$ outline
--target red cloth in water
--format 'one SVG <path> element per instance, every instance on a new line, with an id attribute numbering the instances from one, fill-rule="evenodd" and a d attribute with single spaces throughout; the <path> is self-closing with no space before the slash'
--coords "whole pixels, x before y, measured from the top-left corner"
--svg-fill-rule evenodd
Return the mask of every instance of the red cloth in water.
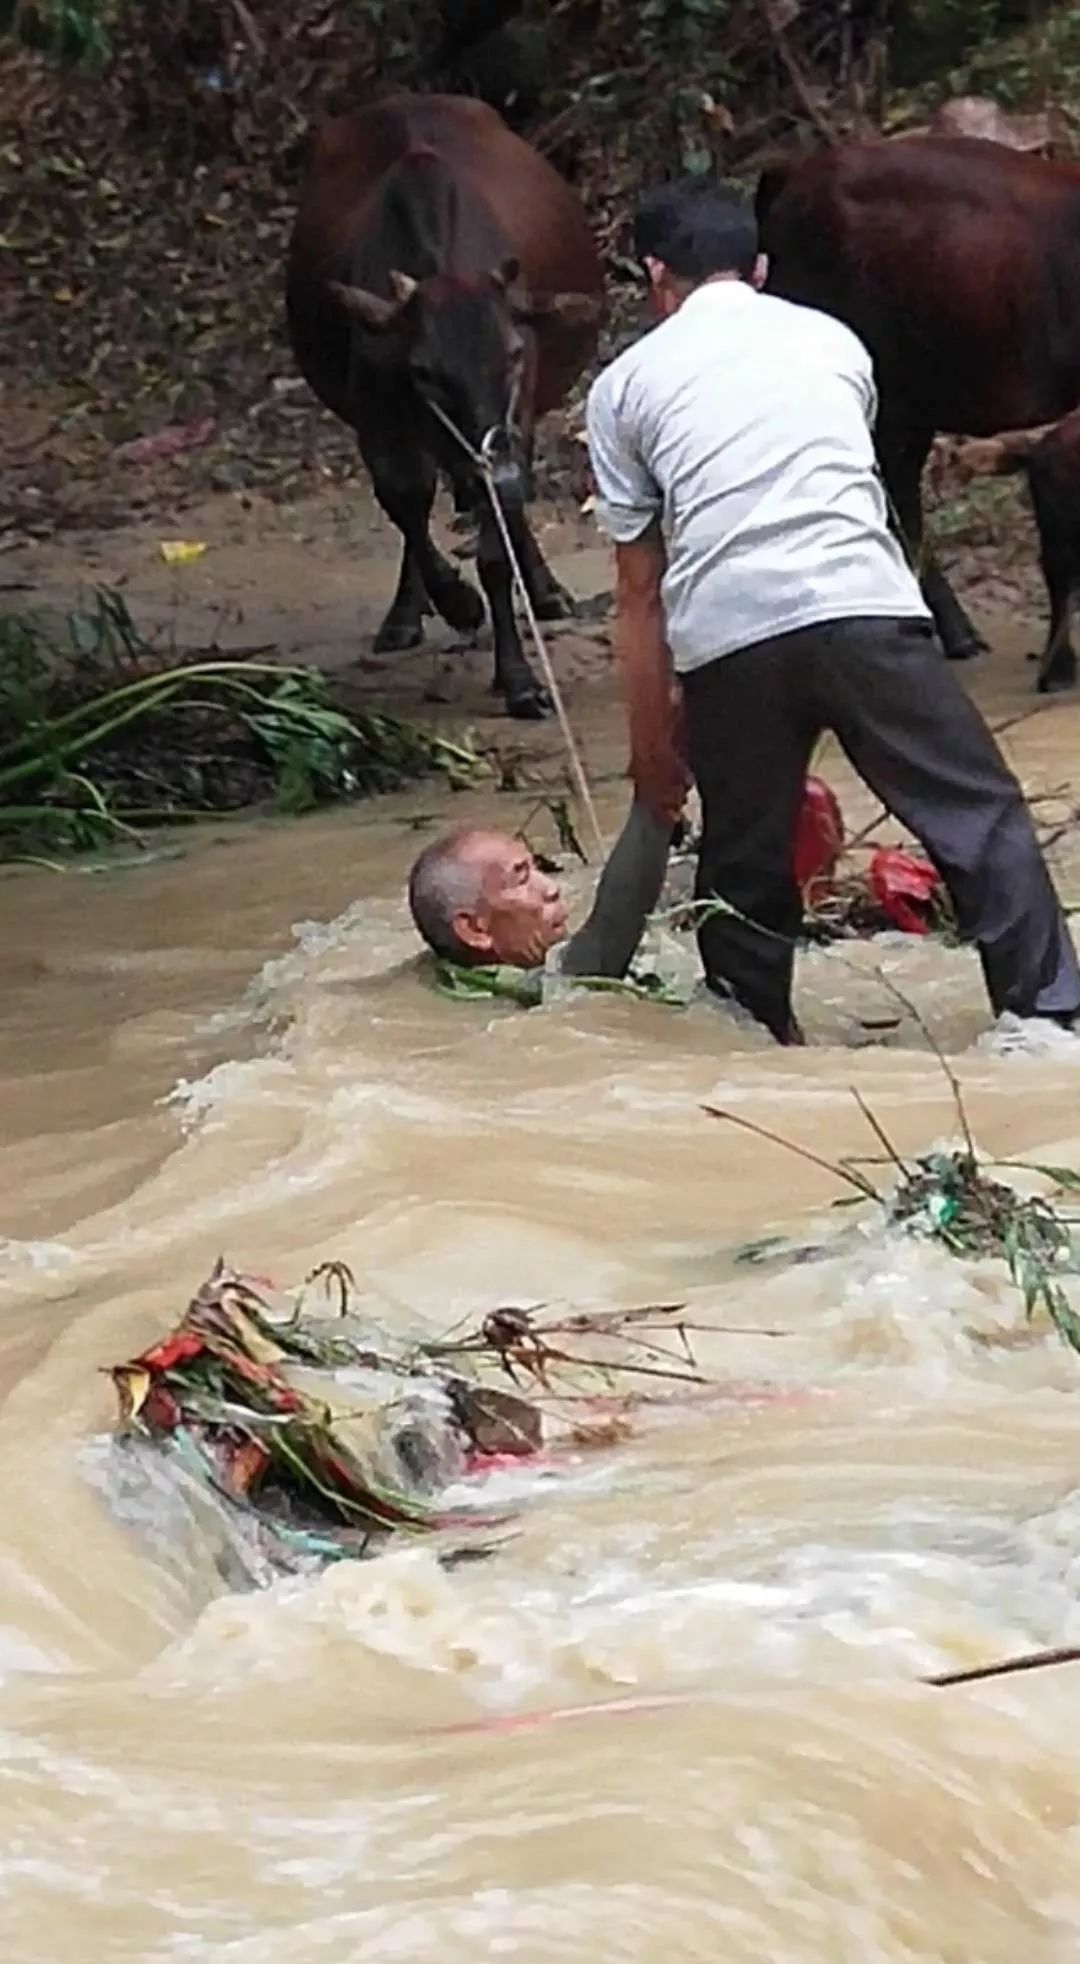
<path id="1" fill-rule="evenodd" d="M 845 835 L 843 816 L 835 793 L 820 777 L 808 776 L 796 828 L 794 861 L 795 879 L 805 899 L 812 900 L 815 893 L 828 884 L 844 849 Z"/>
<path id="2" fill-rule="evenodd" d="M 908 933 L 926 935 L 932 927 L 931 908 L 942 887 L 940 876 L 931 863 L 898 849 L 880 849 L 872 855 L 869 871 L 870 886 L 875 900 L 895 926 Z"/>

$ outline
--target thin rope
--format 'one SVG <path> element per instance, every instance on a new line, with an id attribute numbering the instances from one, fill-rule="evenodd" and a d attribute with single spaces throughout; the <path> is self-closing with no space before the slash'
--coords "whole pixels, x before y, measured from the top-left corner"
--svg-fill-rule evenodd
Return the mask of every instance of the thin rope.
<path id="1" fill-rule="evenodd" d="M 562 692 L 532 602 L 498 491 L 490 458 L 483 450 L 476 450 L 437 402 L 429 401 L 427 405 L 455 439 L 480 475 L 492 508 L 515 586 L 521 599 L 528 627 L 538 655 L 546 686 L 551 697 L 566 749 L 575 786 L 601 854 L 605 853 L 605 842 L 583 761 L 569 721 Z"/>

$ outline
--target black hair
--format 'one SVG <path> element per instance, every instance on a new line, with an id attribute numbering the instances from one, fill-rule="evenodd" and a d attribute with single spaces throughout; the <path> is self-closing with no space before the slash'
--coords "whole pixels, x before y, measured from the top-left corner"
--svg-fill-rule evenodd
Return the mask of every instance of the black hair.
<path id="1" fill-rule="evenodd" d="M 752 209 L 738 193 L 711 176 L 693 175 L 658 186 L 643 197 L 635 213 L 633 229 L 634 252 L 639 261 L 652 258 L 662 262 L 677 279 L 700 281 L 723 271 L 750 277 L 759 251 L 758 225 Z"/>

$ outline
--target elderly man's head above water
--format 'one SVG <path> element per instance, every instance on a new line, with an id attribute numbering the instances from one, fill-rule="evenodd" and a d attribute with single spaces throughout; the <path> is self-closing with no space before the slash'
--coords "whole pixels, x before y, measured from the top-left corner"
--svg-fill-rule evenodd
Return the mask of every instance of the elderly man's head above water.
<path id="1" fill-rule="evenodd" d="M 524 968 L 542 967 L 549 950 L 566 937 L 566 911 L 558 885 L 540 869 L 525 844 L 500 832 L 466 828 L 428 845 L 413 865 L 409 883 L 409 903 L 417 931 L 434 954 L 460 965 L 506 964 Z"/>

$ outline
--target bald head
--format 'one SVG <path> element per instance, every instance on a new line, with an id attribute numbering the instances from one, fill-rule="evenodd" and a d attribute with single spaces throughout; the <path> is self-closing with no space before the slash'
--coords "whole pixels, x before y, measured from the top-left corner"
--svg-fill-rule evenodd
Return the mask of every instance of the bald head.
<path id="1" fill-rule="evenodd" d="M 414 924 L 426 944 L 437 956 L 461 965 L 504 963 L 527 968 L 541 966 L 549 950 L 565 936 L 566 916 L 558 886 L 539 870 L 531 852 L 522 842 L 499 832 L 464 828 L 432 843 L 419 855 L 410 874 L 408 896 Z"/>
<path id="2" fill-rule="evenodd" d="M 414 923 L 425 944 L 436 954 L 454 962 L 468 961 L 468 951 L 458 939 L 454 926 L 456 914 L 474 909 L 482 894 L 480 870 L 469 845 L 481 835 L 469 830 L 458 830 L 432 843 L 423 850 L 413 865 L 409 878 L 408 899 Z"/>

